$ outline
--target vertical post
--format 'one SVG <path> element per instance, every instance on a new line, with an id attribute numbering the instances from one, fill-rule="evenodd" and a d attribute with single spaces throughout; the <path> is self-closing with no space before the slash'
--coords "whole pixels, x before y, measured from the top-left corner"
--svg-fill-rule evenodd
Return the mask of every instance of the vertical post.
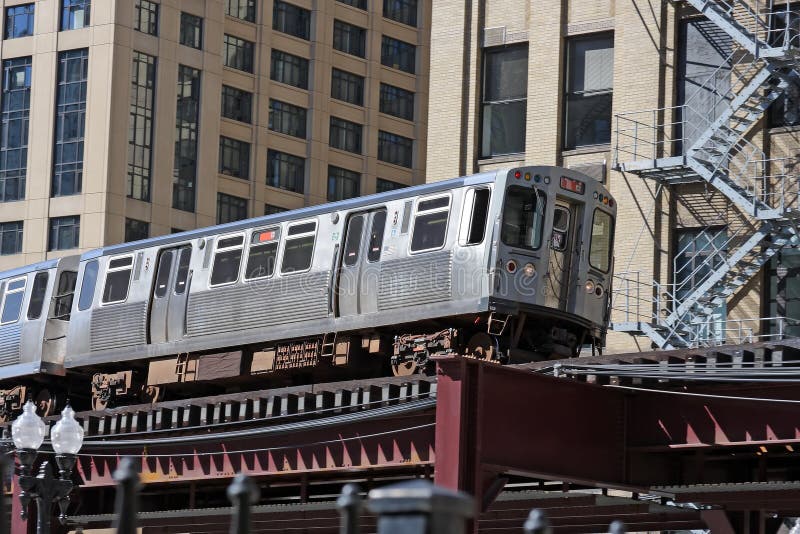
<path id="1" fill-rule="evenodd" d="M 113 474 L 113 478 L 117 482 L 118 486 L 115 504 L 115 519 L 112 526 L 117 529 L 117 534 L 135 534 L 137 530 L 138 502 L 138 494 L 140 487 L 140 482 L 138 473 L 135 468 L 133 459 L 127 457 L 122 459 L 117 469 Z"/>
<path id="2" fill-rule="evenodd" d="M 533 509 L 530 513 L 524 525 L 524 534 L 550 534 L 551 531 L 548 519 L 544 511 L 537 509 Z"/>
<path id="3" fill-rule="evenodd" d="M 238 474 L 227 490 L 228 497 L 234 506 L 233 517 L 230 528 L 230 534 L 247 534 L 250 532 L 251 510 L 251 506 L 259 501 L 259 489 L 252 480 L 247 475 Z"/>
<path id="4" fill-rule="evenodd" d="M 360 530 L 360 517 L 362 505 L 358 486 L 354 484 L 347 484 L 343 489 L 341 494 L 337 501 L 341 520 L 340 523 L 340 534 L 359 534 Z"/>
<path id="5" fill-rule="evenodd" d="M 426 480 L 413 480 L 373 490 L 369 493 L 368 508 L 378 515 L 378 534 L 392 534 L 396 533 L 411 534 L 445 533 L 452 534 L 466 534 L 468 525 L 467 519 L 473 516 L 475 505 L 473 499 L 464 493 L 453 491 L 435 486 Z"/>

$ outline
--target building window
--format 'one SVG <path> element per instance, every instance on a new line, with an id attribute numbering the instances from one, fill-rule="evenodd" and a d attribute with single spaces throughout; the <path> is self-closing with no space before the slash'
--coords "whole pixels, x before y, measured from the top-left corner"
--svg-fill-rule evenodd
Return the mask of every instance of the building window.
<path id="1" fill-rule="evenodd" d="M 338 20 L 334 20 L 334 28 L 333 45 L 334 49 L 353 55 L 364 58 L 366 47 L 366 30 L 357 26 L 352 25 Z"/>
<path id="2" fill-rule="evenodd" d="M 230 16 L 250 22 L 255 22 L 256 12 L 256 0 L 226 0 L 226 8 L 225 13 Z"/>
<path id="3" fill-rule="evenodd" d="M 195 188 L 197 169 L 197 146 L 200 103 L 200 88 L 201 74 L 199 70 L 180 64 L 178 72 L 178 83 L 175 154 L 174 169 L 173 208 L 191 212 L 195 211 Z"/>
<path id="4" fill-rule="evenodd" d="M 10 39 L 33 35 L 34 31 L 34 19 L 35 3 L 19 5 L 6 8 L 5 25 L 5 39 Z"/>
<path id="5" fill-rule="evenodd" d="M 127 218 L 125 220 L 125 242 L 136 241 L 146 239 L 149 237 L 150 224 L 148 222 Z"/>
<path id="6" fill-rule="evenodd" d="M 328 171 L 328 201 L 335 201 L 347 199 L 359 196 L 360 192 L 360 183 L 361 175 L 356 172 L 333 166 L 329 166 Z"/>
<path id="7" fill-rule="evenodd" d="M 158 24 L 159 4 L 149 0 L 136 0 L 135 9 L 135 29 L 140 32 L 155 36 L 158 34 Z"/>
<path id="8" fill-rule="evenodd" d="M 217 208 L 217 223 L 220 224 L 242 220 L 247 218 L 247 199 L 242 198 L 222 193 L 218 193 Z"/>
<path id="9" fill-rule="evenodd" d="M 413 160 L 413 140 L 405 137 L 383 131 L 379 131 L 378 156 L 378 160 L 401 166 L 411 168 Z"/>
<path id="10" fill-rule="evenodd" d="M 82 188 L 87 83 L 88 75 L 88 49 L 60 52 L 58 60 L 58 80 L 55 131 L 54 164 L 53 171 L 52 196 L 56 197 L 80 193 Z"/>
<path id="11" fill-rule="evenodd" d="M 378 178 L 376 180 L 376 193 L 382 193 L 395 190 L 400 189 L 407 187 L 405 184 L 400 183 L 384 179 Z"/>
<path id="12" fill-rule="evenodd" d="M 128 157 L 127 197 L 150 202 L 150 191 L 152 164 L 153 117 L 155 98 L 156 58 L 140 52 L 134 52 L 131 79 L 131 97 Z"/>
<path id="13" fill-rule="evenodd" d="M 198 50 L 202 49 L 203 19 L 198 16 L 183 12 L 181 12 L 179 40 L 181 44 Z M 227 40 L 226 47 L 227 49 Z"/>
<path id="14" fill-rule="evenodd" d="M 278 82 L 304 89 L 308 89 L 308 82 L 309 60 L 304 58 L 273 49 L 271 56 L 271 79 Z"/>
<path id="15" fill-rule="evenodd" d="M 413 74 L 415 73 L 416 47 L 413 45 L 384 35 L 382 39 L 381 58 L 381 63 L 386 66 Z"/>
<path id="16" fill-rule="evenodd" d="M 222 85 L 222 103 L 221 105 L 223 117 L 242 122 L 248 123 L 252 123 L 252 93 L 228 86 Z"/>
<path id="17" fill-rule="evenodd" d="M 332 80 L 331 97 L 343 101 L 359 106 L 363 106 L 364 90 L 364 77 L 334 68 L 332 70 Z"/>
<path id="18" fill-rule="evenodd" d="M 68 30 L 80 29 L 89 26 L 90 22 L 90 0 L 62 0 L 61 21 L 60 29 L 63 31 Z"/>
<path id="19" fill-rule="evenodd" d="M 306 137 L 306 121 L 307 111 L 306 109 L 283 102 L 271 99 L 270 103 L 268 128 L 273 131 L 305 139 Z"/>
<path id="20" fill-rule="evenodd" d="M 16 221 L 14 222 L 10 222 L 0 223 L 0 255 L 10 255 L 20 253 L 22 252 L 23 229 L 24 221 Z"/>
<path id="21" fill-rule="evenodd" d="M 274 205 L 269 204 L 265 204 L 265 208 L 264 213 L 266 215 L 271 215 L 284 212 L 289 211 L 288 208 L 286 208 Z"/>
<path id="22" fill-rule="evenodd" d="M 414 103 L 415 97 L 414 93 L 388 84 L 381 83 L 380 88 L 380 112 L 408 120 L 413 120 L 414 116 Z"/>
<path id="23" fill-rule="evenodd" d="M 367 8 L 367 0 L 337 0 L 338 2 L 349 5 L 355 7 L 359 9 L 366 10 Z"/>
<path id="24" fill-rule="evenodd" d="M 767 299 L 767 317 L 787 317 L 787 321 L 769 321 L 768 328 L 770 334 L 783 334 L 795 338 L 800 336 L 800 324 L 797 320 L 800 316 L 800 249 L 785 247 L 774 256 L 767 265 L 768 288 Z"/>
<path id="25" fill-rule="evenodd" d="M 362 152 L 362 125 L 335 117 L 330 117 L 330 131 L 329 144 L 331 147 L 359 154 Z"/>
<path id="26" fill-rule="evenodd" d="M 417 27 L 417 19 L 418 5 L 417 0 L 383 0 L 383 16 L 389 19 L 411 26 Z"/>
<path id="27" fill-rule="evenodd" d="M 252 73 L 254 65 L 254 43 L 231 35 L 225 34 L 224 39 L 223 53 L 225 66 L 246 72 Z"/>
<path id="28" fill-rule="evenodd" d="M 528 44 L 522 46 L 493 49 L 489 49 L 484 52 L 484 72 L 482 114 L 482 140 L 481 157 L 490 157 L 525 152 L 527 97 Z"/>
<path id="29" fill-rule="evenodd" d="M 267 185 L 298 193 L 304 193 L 305 159 L 300 157 L 270 149 L 268 151 L 267 174 Z"/>
<path id="30" fill-rule="evenodd" d="M 80 220 L 80 216 L 68 216 L 64 217 L 50 218 L 49 238 L 48 251 L 72 249 L 79 247 Z"/>
<path id="31" fill-rule="evenodd" d="M 222 136 L 220 137 L 219 162 L 219 173 L 243 179 L 249 179 L 250 147 L 250 143 Z"/>
<path id="32" fill-rule="evenodd" d="M 611 143 L 611 128 L 614 56 L 613 52 L 613 33 L 572 38 L 568 40 L 566 113 L 565 122 L 565 148 L 569 149 L 584 146 Z"/>
<path id="33" fill-rule="evenodd" d="M 794 81 L 792 81 L 784 92 L 770 107 L 768 121 L 770 127 L 783 127 L 796 126 L 800 125 L 800 84 Z"/>
<path id="34" fill-rule="evenodd" d="M 28 149 L 31 85 L 31 57 L 3 60 L 2 96 L 0 103 L 0 202 L 18 201 L 24 199 L 25 195 Z"/>
<path id="35" fill-rule="evenodd" d="M 310 40 L 310 21 L 311 15 L 310 11 L 286 2 L 279 0 L 275 0 L 273 8 L 273 29 L 277 31 L 291 35 L 306 40 Z"/>

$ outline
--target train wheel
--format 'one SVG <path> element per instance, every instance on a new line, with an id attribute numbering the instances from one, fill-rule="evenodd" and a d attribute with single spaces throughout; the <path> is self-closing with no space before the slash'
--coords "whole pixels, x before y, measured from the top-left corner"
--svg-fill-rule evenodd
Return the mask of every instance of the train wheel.
<path id="1" fill-rule="evenodd" d="M 477 359 L 491 361 L 495 359 L 496 357 L 495 343 L 492 337 L 486 333 L 481 332 L 473 335 L 470 339 L 467 346 L 467 355 Z"/>
<path id="2" fill-rule="evenodd" d="M 48 389 L 43 389 L 39 391 L 34 400 L 38 414 L 43 417 L 47 417 L 55 414 L 58 407 L 58 400 L 56 396 L 52 394 Z"/>
<path id="3" fill-rule="evenodd" d="M 392 363 L 391 365 L 394 376 L 410 376 L 416 374 L 420 372 L 420 366 L 416 361 L 412 360 L 407 360 L 398 364 Z"/>

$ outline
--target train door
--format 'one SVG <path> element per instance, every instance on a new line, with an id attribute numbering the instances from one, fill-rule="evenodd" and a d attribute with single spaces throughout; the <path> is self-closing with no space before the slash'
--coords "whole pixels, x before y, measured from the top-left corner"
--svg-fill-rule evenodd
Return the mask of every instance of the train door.
<path id="1" fill-rule="evenodd" d="M 379 264 L 387 216 L 386 209 L 380 209 L 351 215 L 346 225 L 344 248 L 341 258 L 337 286 L 338 316 L 344 316 L 377 312 L 378 281 L 380 272 Z"/>
<path id="2" fill-rule="evenodd" d="M 152 289 L 150 315 L 150 342 L 154 344 L 178 340 L 183 337 L 185 326 L 185 314 L 191 275 L 189 268 L 192 250 L 191 245 L 160 251 L 158 257 L 155 282 Z"/>
<path id="3" fill-rule="evenodd" d="M 570 288 L 570 276 L 577 221 L 577 207 L 563 200 L 557 200 L 554 210 L 552 234 L 549 245 L 549 264 L 545 284 L 545 294 L 546 306 L 566 311 Z"/>

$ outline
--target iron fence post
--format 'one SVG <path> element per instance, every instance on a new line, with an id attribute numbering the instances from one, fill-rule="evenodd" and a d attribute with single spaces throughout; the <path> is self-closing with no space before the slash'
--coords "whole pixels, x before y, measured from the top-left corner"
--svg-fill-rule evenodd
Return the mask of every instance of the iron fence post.
<path id="1" fill-rule="evenodd" d="M 243 474 L 238 474 L 226 491 L 229 499 L 233 505 L 233 516 L 230 527 L 230 534 L 247 534 L 250 532 L 251 510 L 251 506 L 258 502 L 260 491 L 251 478 Z"/>
<path id="2" fill-rule="evenodd" d="M 467 520 L 474 515 L 474 499 L 463 493 L 438 487 L 425 480 L 413 480 L 370 491 L 367 505 L 370 510 L 378 515 L 377 534 L 424 534 L 431 533 L 466 534 Z"/>
<path id="3" fill-rule="evenodd" d="M 138 494 L 140 487 L 140 483 L 139 476 L 135 468 L 134 459 L 125 457 L 127 458 L 123 458 L 113 476 L 118 485 L 115 506 L 115 518 L 112 527 L 116 529 L 117 534 L 135 534 L 137 530 L 138 500 Z"/>
<path id="4" fill-rule="evenodd" d="M 524 525 L 524 534 L 549 534 L 552 532 L 546 515 L 544 511 L 537 509 L 532 509 Z"/>
<path id="5" fill-rule="evenodd" d="M 362 505 L 362 501 L 359 494 L 359 487 L 354 484 L 347 484 L 344 487 L 340 496 L 337 501 L 337 505 L 340 515 L 340 534 L 359 534 L 360 530 L 360 517 Z"/>

